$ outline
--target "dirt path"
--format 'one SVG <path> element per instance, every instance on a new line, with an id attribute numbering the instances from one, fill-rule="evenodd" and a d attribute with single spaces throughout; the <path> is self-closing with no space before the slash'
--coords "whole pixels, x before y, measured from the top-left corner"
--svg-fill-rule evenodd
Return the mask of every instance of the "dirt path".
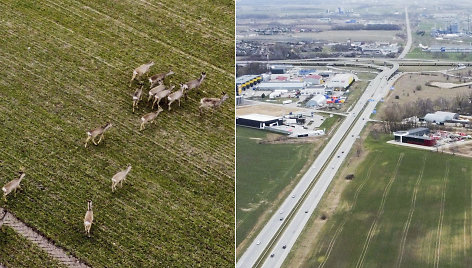
<path id="1" fill-rule="evenodd" d="M 13 215 L 12 213 L 6 212 L 3 223 L 8 226 L 12 228 L 14 231 L 23 236 L 28 240 L 35 244 L 51 256 L 62 264 L 66 265 L 70 267 L 76 267 L 85 268 L 90 267 L 82 263 L 76 258 L 70 255 L 62 249 L 56 246 L 47 238 L 43 236 L 29 227 Z M 0 207 L 0 211 L 4 210 Z M 1 264 L 0 268 L 2 268 Z"/>

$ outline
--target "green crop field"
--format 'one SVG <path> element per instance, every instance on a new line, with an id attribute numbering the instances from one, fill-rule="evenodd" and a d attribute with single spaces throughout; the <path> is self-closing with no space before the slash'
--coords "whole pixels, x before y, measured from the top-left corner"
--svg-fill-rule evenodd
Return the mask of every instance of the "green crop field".
<path id="1" fill-rule="evenodd" d="M 178 1 L 174 0 L 76 1 L 63 0 L 53 1 L 2 1 L 0 5 L 0 123 L 0 186 L 14 178 L 20 169 L 26 172 L 21 191 L 0 204 L 22 220 L 89 265 L 96 267 L 194 267 L 200 266 L 230 267 L 234 260 L 234 1 Z M 176 85 L 198 77 L 203 70 L 208 74 L 198 92 L 190 92 L 187 100 L 182 100 L 182 108 L 175 103 L 171 112 L 165 111 L 143 131 L 139 131 L 140 117 L 152 110 L 143 100 L 136 112 L 132 112 L 132 95 L 138 85 L 127 86 L 134 68 L 151 61 L 155 62 L 150 74 L 165 72 L 171 68 L 175 73 L 165 83 Z M 216 111 L 200 116 L 198 109 L 200 97 L 220 97 L 225 90 L 231 97 Z M 84 148 L 86 132 L 107 122 L 114 123 L 101 144 Z M 111 176 L 132 164 L 132 169 L 121 189 L 111 193 Z M 90 239 L 84 234 L 83 219 L 89 198 L 93 201 L 94 219 Z M 51 267 L 45 261 L 42 267 Z"/>
<path id="2" fill-rule="evenodd" d="M 22 267 L 28 268 L 35 267 L 66 267 L 61 265 L 55 260 L 29 241 L 17 234 L 9 227 L 3 227 L 2 231 L 0 231 L 0 265 L 4 265 L 6 267 L 13 267 L 17 268 Z"/>
<path id="3" fill-rule="evenodd" d="M 357 169 L 354 180 L 348 184 L 342 194 L 338 208 L 323 227 L 306 267 L 472 267 L 472 159 L 445 154 L 385 144 L 386 136 L 376 141 L 369 137 L 365 143 L 370 151 L 366 158 Z"/>
<path id="4" fill-rule="evenodd" d="M 262 144 L 258 143 L 258 139 L 266 139 L 268 132 L 242 127 L 237 127 L 236 133 L 237 161 L 237 190 L 236 201 L 237 223 L 236 229 L 237 231 L 236 242 L 238 246 L 247 237 L 248 233 L 253 229 L 258 219 L 273 203 L 284 188 L 295 178 L 309 158 L 309 154 L 314 152 L 314 144 Z"/>

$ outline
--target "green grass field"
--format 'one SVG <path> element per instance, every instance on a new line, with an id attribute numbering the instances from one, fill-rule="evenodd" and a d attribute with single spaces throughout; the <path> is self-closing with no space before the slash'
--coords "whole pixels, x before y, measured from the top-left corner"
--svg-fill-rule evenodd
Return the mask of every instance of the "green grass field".
<path id="1" fill-rule="evenodd" d="M 371 137 L 364 143 L 371 151 L 355 172 L 355 178 L 344 190 L 337 210 L 324 226 L 306 267 L 453 267 L 471 267 L 472 260 L 472 159 L 432 152 L 407 148 L 386 144 L 386 136 L 375 142 Z"/>
<path id="2" fill-rule="evenodd" d="M 13 267 L 18 268 L 23 267 L 27 268 L 34 267 L 66 267 L 59 264 L 58 262 L 48 255 L 38 247 L 19 235 L 11 228 L 4 226 L 0 233 L 0 265 L 4 265 L 6 267 Z"/>
<path id="3" fill-rule="evenodd" d="M 234 41 L 234 1 L 87 1 L 42 1 L 0 1 L 1 24 L 0 61 L 0 145 L 0 185 L 14 178 L 21 168 L 27 173 L 22 183 L 23 190 L 0 204 L 24 221 L 88 264 L 97 267 L 164 267 L 201 266 L 230 267 L 234 260 Z M 145 131 L 139 132 L 139 118 L 150 110 L 143 100 L 136 113 L 132 113 L 131 96 L 138 85 L 128 86 L 133 69 L 152 60 L 157 64 L 150 69 L 153 74 L 173 69 L 175 73 L 166 83 L 178 84 L 198 77 L 200 72 L 207 71 L 207 77 L 200 88 L 206 93 L 191 92 L 180 108 L 176 104 L 171 112 L 164 111 Z M 232 96 L 219 110 L 200 117 L 198 109 L 200 97 L 219 97 L 224 90 Z M 98 146 L 84 147 L 86 131 L 111 121 L 114 126 L 105 135 L 105 140 Z M 84 235 L 83 220 L 88 198 L 93 200 L 95 217 L 90 239 Z M 111 177 L 129 164 L 133 167 L 123 187 L 111 193 Z"/>
<path id="4" fill-rule="evenodd" d="M 241 127 L 237 127 L 236 149 L 237 171 L 236 201 L 237 223 L 236 229 L 237 231 L 236 242 L 238 246 L 247 236 L 249 232 L 254 226 L 257 220 L 268 207 L 271 206 L 281 192 L 296 176 L 307 161 L 309 154 L 313 152 L 314 144 L 259 144 L 257 139 L 265 139 L 268 133 L 264 131 Z"/>

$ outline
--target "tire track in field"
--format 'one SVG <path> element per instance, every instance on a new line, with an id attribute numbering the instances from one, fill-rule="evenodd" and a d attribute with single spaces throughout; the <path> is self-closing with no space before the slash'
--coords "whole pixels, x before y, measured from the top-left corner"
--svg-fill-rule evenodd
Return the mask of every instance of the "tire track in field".
<path id="1" fill-rule="evenodd" d="M 233 77 L 234 74 L 223 69 L 209 62 L 198 57 L 188 53 L 182 50 L 177 47 L 159 39 L 150 36 L 137 30 L 131 26 L 115 18 L 97 10 L 87 5 L 83 5 L 82 8 L 96 14 L 100 17 L 112 22 L 117 26 L 136 36 L 139 36 L 146 39 L 154 42 L 161 45 L 186 58 L 191 59 L 199 63 L 209 67 L 219 72 L 227 75 Z M 76 13 L 64 7 L 62 7 L 70 12 L 76 16 Z"/>
<path id="2" fill-rule="evenodd" d="M 444 214 L 445 202 L 446 194 L 446 190 L 449 172 L 449 161 L 447 161 L 446 164 L 446 169 L 445 174 L 443 178 L 443 188 L 441 198 L 440 216 L 439 219 L 437 232 L 437 236 L 438 238 L 436 242 L 436 247 L 434 259 L 434 267 L 439 267 L 441 250 L 441 237 L 442 229 Z"/>
<path id="3" fill-rule="evenodd" d="M 360 256 L 356 265 L 356 268 L 359 268 L 363 266 L 364 261 L 368 248 L 370 244 L 371 240 L 375 234 L 376 231 L 379 218 L 383 215 L 385 203 L 390 190 L 392 185 L 394 182 L 396 178 L 398 170 L 401 164 L 402 160 L 404 156 L 404 153 L 401 153 L 397 161 L 397 162 L 394 173 L 390 180 L 385 188 L 379 208 L 379 209 L 371 226 L 368 233 Z"/>
<path id="4" fill-rule="evenodd" d="M 79 47 L 61 39 L 61 38 L 55 36 L 51 36 L 57 40 L 61 43 L 68 45 L 73 48 L 77 50 L 79 53 L 83 53 L 83 54 L 96 59 L 101 62 L 103 62 L 107 65 L 110 66 L 109 65 L 106 61 L 99 57 L 89 53 L 85 53 L 84 51 L 87 51 L 87 46 L 83 47 Z M 56 25 L 60 28 L 63 29 L 67 30 L 69 32 L 73 32 L 72 30 L 57 23 L 49 19 L 45 19 Z M 84 36 L 83 36 L 79 34 L 75 34 L 74 37 L 79 36 L 85 39 L 90 41 L 93 45 L 94 46 L 100 46 L 100 45 Z M 83 41 L 77 38 L 76 38 L 72 40 L 74 40 L 79 44 L 83 43 Z M 184 119 L 188 124 L 192 124 L 194 122 L 184 117 Z M 128 73 L 124 71 L 115 66 L 112 67 L 118 70 L 122 73 Z M 231 118 L 225 114 L 223 118 L 230 120 L 232 117 Z M 120 66 L 125 66 L 124 62 L 119 61 Z M 22 14 L 16 13 L 10 10 L 10 12 L 18 15 L 19 16 L 23 15 Z M 41 32 L 41 29 L 35 28 L 37 31 Z M 33 28 L 29 28 L 28 31 L 29 31 Z M 54 7 L 50 6 L 51 8 L 55 9 Z M 129 103 L 127 102 L 122 102 L 127 104 Z M 118 93 L 122 93 L 121 90 L 120 92 L 116 92 Z M 82 16 L 78 15 L 82 18 L 84 18 Z M 94 17 L 90 17 L 91 20 Z M 72 38 L 69 35 L 68 38 Z M 114 87 L 110 87 L 114 89 L 116 88 Z M 42 46 L 37 45 L 40 47 Z"/>
<path id="5" fill-rule="evenodd" d="M 355 207 L 356 206 L 358 197 L 361 191 L 369 180 L 371 176 L 372 169 L 376 164 L 378 158 L 375 158 L 372 164 L 369 168 L 367 172 L 366 177 L 362 183 L 358 186 L 354 195 L 353 201 L 346 216 L 345 216 L 343 221 L 336 231 L 329 245 L 328 246 L 327 252 L 326 252 L 324 261 L 317 267 L 321 268 L 324 267 L 324 266 L 328 260 L 333 247 L 337 238 L 342 231 L 344 226 L 345 225 L 352 214 Z"/>
<path id="6" fill-rule="evenodd" d="M 414 187 L 411 204 L 407 220 L 404 225 L 400 246 L 399 254 L 397 258 L 397 260 L 396 267 L 400 267 L 401 265 L 404 253 L 408 232 L 410 225 L 415 209 L 417 195 L 418 189 L 419 191 L 419 186 L 422 180 L 426 163 L 427 156 L 426 154 L 423 158 L 423 163 L 422 168 L 419 174 Z"/>
<path id="7" fill-rule="evenodd" d="M 4 219 L 4 224 L 10 227 L 17 233 L 21 235 L 29 241 L 36 245 L 45 252 L 60 263 L 69 267 L 85 268 L 90 267 L 84 263 L 61 248 L 55 245 L 53 241 L 36 231 L 31 228 L 12 214 L 7 211 Z M 0 207 L 0 211 L 4 209 Z"/>
<path id="8" fill-rule="evenodd" d="M 137 30 L 131 26 L 119 20 L 105 14 L 86 5 L 84 5 L 84 8 L 101 16 L 111 21 L 116 25 L 121 28 L 133 34 L 154 42 L 168 48 L 174 52 L 180 54 L 186 58 L 191 59 L 204 65 L 210 67 L 216 71 L 227 75 L 234 78 L 234 74 L 219 67 L 205 60 L 201 59 L 196 56 L 190 54 L 170 44 L 159 39 L 150 37 L 149 35 L 141 32 Z"/>
<path id="9" fill-rule="evenodd" d="M 74 143 L 73 140 L 72 142 Z M 90 176 L 92 176 L 91 174 Z"/>
<path id="10" fill-rule="evenodd" d="M 185 160 L 189 164 L 193 166 L 206 174 L 211 174 L 210 172 L 202 167 L 198 166 L 194 161 L 195 160 L 190 160 L 184 157 L 185 152 L 178 152 L 183 154 L 182 155 L 178 154 L 148 137 L 143 135 L 146 139 L 153 143 L 164 150 L 180 159 Z M 114 117 L 110 115 L 106 115 L 107 120 L 115 122 L 116 125 L 120 125 L 124 128 L 131 132 L 134 132 L 134 135 L 140 135 L 140 132 L 135 129 L 132 129 L 123 123 L 119 121 L 114 120 L 113 121 Z M 94 110 L 96 114 L 100 114 L 100 110 L 85 102 L 82 102 L 82 105 L 87 107 L 92 110 Z M 46 82 L 46 83 L 50 83 L 50 81 L 30 71 L 26 67 L 24 69 L 40 79 Z M 223 173 L 219 170 L 212 170 L 215 172 L 219 173 L 227 178 L 227 174 Z M 16 63 L 7 59 L 12 66 Z M 78 98 L 74 98 L 75 102 L 79 100 Z M 123 134 L 120 136 L 124 138 Z M 119 134 L 114 134 L 119 136 Z M 207 164 L 203 166 L 207 166 L 208 162 Z M 18 60 L 15 62 L 19 62 Z"/>
<path id="11" fill-rule="evenodd" d="M 179 15 L 183 12 L 178 11 L 167 6 L 161 2 L 157 2 L 157 3 L 161 8 L 166 10 L 168 15 L 183 20 L 188 24 L 186 25 L 199 25 L 204 26 L 201 21 L 184 17 L 184 16 Z M 213 25 L 203 22 L 206 26 L 205 28 L 199 27 L 197 27 L 201 33 L 209 32 L 207 31 L 211 28 L 212 33 L 217 33 L 219 37 L 224 38 L 228 40 L 232 40 L 234 39 L 234 35 L 217 27 L 213 27 Z M 138 0 L 145 5 L 150 7 L 155 10 L 159 10 L 159 7 L 147 1 L 143 0 Z"/>
<path id="12" fill-rule="evenodd" d="M 92 105 L 91 105 L 87 102 L 82 102 L 84 106 L 89 108 L 95 110 L 96 114 L 100 114 L 100 111 Z M 50 81 L 30 71 L 28 68 L 24 68 L 26 71 L 34 75 L 47 83 L 50 83 Z M 16 57 L 14 62 L 9 60 L 11 64 L 16 64 L 14 63 L 22 62 L 21 59 L 18 59 Z M 126 126 L 127 129 L 134 132 L 135 134 L 139 134 L 141 133 L 136 130 L 129 128 L 131 127 Z M 59 81 L 55 80 L 56 83 L 63 85 L 64 90 L 67 86 L 63 83 Z M 154 144 L 158 144 L 158 143 L 154 141 L 154 140 L 145 136 L 148 140 L 152 141 Z M 183 160 L 184 159 L 186 159 L 183 155 L 187 155 L 187 153 L 180 151 L 178 152 L 182 153 Z M 113 116 L 109 115 L 108 114 L 107 119 L 112 121 Z M 210 149 L 215 147 L 209 145 L 202 142 L 202 144 L 206 145 Z M 226 174 L 221 172 L 219 169 L 215 171 L 223 175 L 227 176 Z M 113 95 L 113 96 L 109 94 L 109 98 L 114 97 L 117 95 Z M 79 99 L 76 95 L 73 99 L 78 100 Z M 38 62 L 36 62 L 37 64 L 42 65 L 46 67 L 48 67 Z M 121 124 L 125 126 L 123 123 L 119 122 L 116 124 Z M 187 162 L 192 162 L 193 165 L 196 166 L 195 165 L 192 160 Z M 208 163 L 205 163 L 204 166 L 208 166 Z M 181 128 L 181 132 L 186 130 Z M 159 146 L 163 148 L 165 147 L 161 145 L 160 145 Z M 80 96 L 81 99 L 84 96 Z M 118 116 L 115 114 L 111 114 L 116 116 Z M 169 148 L 165 150 L 169 151 Z M 207 171 L 206 174 L 210 174 Z M 27 65 L 26 63 L 23 64 Z M 217 162 L 219 161 L 214 161 Z"/>
<path id="13" fill-rule="evenodd" d="M 209 146 L 209 145 L 206 141 L 201 139 L 200 144 L 204 145 L 208 148 L 209 148 L 215 152 L 217 152 L 221 155 L 225 155 L 227 154 L 222 154 L 222 152 L 217 150 L 214 146 Z M 75 48 L 79 53 L 83 53 L 88 56 L 93 57 L 95 57 L 89 53 L 84 53 L 85 48 L 81 48 L 74 46 L 76 45 L 71 45 L 71 47 Z M 69 44 L 68 42 L 64 41 L 61 39 L 54 36 L 53 37 L 53 38 L 64 44 Z M 190 120 L 184 117 L 183 118 L 186 123 L 190 125 L 194 122 L 192 121 L 188 121 Z M 125 101 L 120 102 L 126 105 L 126 107 L 129 103 Z M 118 95 L 109 95 L 109 98 L 115 97 Z M 117 88 L 113 86 L 109 87 L 114 89 Z M 218 160 L 213 159 L 214 162 L 218 162 Z M 226 114 L 223 118 L 227 118 Z M 119 91 L 118 94 L 119 94 L 123 92 Z M 43 64 L 39 63 L 37 63 L 41 65 Z M 89 72 L 85 71 L 87 72 L 85 73 L 91 73 Z M 38 47 L 42 47 L 40 46 L 38 45 Z M 42 65 L 46 67 L 48 66 Z M 122 64 L 123 66 L 123 63 L 119 63 Z M 111 83 L 107 83 L 110 84 L 111 86 Z M 230 158 L 226 159 L 229 160 L 229 159 Z"/>

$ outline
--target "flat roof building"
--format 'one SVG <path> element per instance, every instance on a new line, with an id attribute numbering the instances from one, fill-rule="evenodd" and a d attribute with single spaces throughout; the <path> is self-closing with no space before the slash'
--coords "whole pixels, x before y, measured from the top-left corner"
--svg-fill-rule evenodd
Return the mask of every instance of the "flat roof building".
<path id="1" fill-rule="evenodd" d="M 436 144 L 436 140 L 430 137 L 429 136 L 430 130 L 427 128 L 414 128 L 416 129 L 412 129 L 405 131 L 398 131 L 393 133 L 394 135 L 395 141 L 402 143 L 407 143 L 420 145 L 427 146 L 433 146 Z"/>
<path id="2" fill-rule="evenodd" d="M 249 115 L 244 115 L 236 117 L 236 125 L 237 125 L 254 128 L 263 129 L 266 127 L 271 126 L 275 126 L 282 125 L 283 122 L 282 117 L 278 117 L 260 114 L 247 114 Z"/>
<path id="3" fill-rule="evenodd" d="M 261 83 L 254 89 L 261 90 L 271 91 L 276 90 L 290 90 L 288 91 L 299 90 L 305 88 L 306 84 L 303 82 L 263 82 Z"/>
<path id="4" fill-rule="evenodd" d="M 337 74 L 330 78 L 330 79 L 326 84 L 327 87 L 332 88 L 340 88 L 347 89 L 354 81 L 354 75 L 349 73 L 344 73 L 346 74 Z"/>

